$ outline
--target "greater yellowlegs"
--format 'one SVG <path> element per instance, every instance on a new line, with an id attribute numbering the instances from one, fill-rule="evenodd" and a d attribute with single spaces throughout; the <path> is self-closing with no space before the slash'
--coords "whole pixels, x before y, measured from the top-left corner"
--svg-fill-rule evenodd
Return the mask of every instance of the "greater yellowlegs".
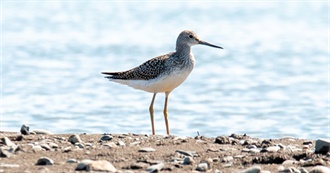
<path id="1" fill-rule="evenodd" d="M 153 93 L 153 95 L 149 110 L 151 120 L 152 130 L 152 134 L 155 135 L 154 120 L 154 111 L 153 106 L 155 99 L 157 93 L 164 92 L 165 94 L 165 101 L 164 108 L 163 112 L 166 126 L 166 131 L 169 136 L 170 134 L 167 107 L 168 99 L 170 92 L 181 84 L 188 76 L 194 67 L 195 59 L 190 47 L 199 44 L 213 47 L 223 49 L 222 47 L 215 45 L 209 43 L 201 40 L 193 31 L 185 30 L 179 34 L 176 43 L 176 51 L 163 55 L 153 58 L 134 68 L 126 71 L 120 72 L 101 72 L 108 78 L 112 81 L 122 84 L 127 85 L 131 87 Z"/>

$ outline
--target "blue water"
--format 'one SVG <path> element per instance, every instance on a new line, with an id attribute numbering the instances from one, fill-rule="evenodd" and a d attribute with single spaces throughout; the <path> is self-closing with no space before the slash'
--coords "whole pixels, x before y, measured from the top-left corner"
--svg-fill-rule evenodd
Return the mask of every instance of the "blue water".
<path id="1" fill-rule="evenodd" d="M 204 46 L 194 46 L 193 51 L 196 58 L 196 67 L 185 82 L 171 93 L 169 103 L 169 119 L 172 135 L 196 136 L 197 132 L 210 137 L 234 133 L 247 134 L 255 137 L 274 138 L 289 136 L 312 139 L 329 138 L 329 106 L 328 7 L 327 2 L 288 2 L 284 1 L 259 3 L 255 2 L 138 2 L 84 1 L 35 1 L 27 2 L 3 1 L 2 6 L 2 32 L 1 131 L 19 131 L 21 124 L 29 124 L 31 129 L 45 129 L 57 133 L 151 133 L 150 121 L 148 109 L 152 94 L 110 82 L 101 75 L 100 71 L 118 71 L 130 69 L 153 57 L 173 51 L 178 34 L 185 29 L 193 30 L 204 40 L 222 46 L 224 50 L 216 49 Z M 165 94 L 158 94 L 155 103 L 156 134 L 165 134 L 165 125 L 162 113 Z"/>

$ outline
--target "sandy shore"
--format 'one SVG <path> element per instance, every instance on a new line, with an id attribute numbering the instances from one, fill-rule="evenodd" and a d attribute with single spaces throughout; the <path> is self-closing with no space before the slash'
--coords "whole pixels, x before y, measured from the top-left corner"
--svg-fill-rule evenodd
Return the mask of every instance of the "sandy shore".
<path id="1" fill-rule="evenodd" d="M 315 154 L 315 141 L 313 140 L 291 138 L 273 139 L 264 139 L 254 138 L 244 135 L 238 135 L 220 136 L 215 138 L 211 138 L 202 136 L 190 137 L 164 136 L 156 136 L 136 134 L 39 134 L 20 135 L 20 133 L 6 132 L 0 132 L 1 143 L 0 146 L 0 172 L 74 172 L 90 170 L 94 172 L 100 171 L 111 172 L 143 172 L 147 171 L 174 172 L 220 172 L 224 173 L 243 172 L 271 172 L 290 171 L 294 170 L 302 172 L 313 172 L 317 169 L 324 169 L 326 172 L 330 164 L 330 154 Z"/>

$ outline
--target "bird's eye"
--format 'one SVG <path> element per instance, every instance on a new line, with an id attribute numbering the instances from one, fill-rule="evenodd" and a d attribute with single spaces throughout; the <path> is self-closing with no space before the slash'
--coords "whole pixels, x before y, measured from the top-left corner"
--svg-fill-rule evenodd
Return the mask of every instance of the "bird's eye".
<path id="1" fill-rule="evenodd" d="M 189 38 L 193 38 L 193 36 L 191 35 L 189 35 Z"/>

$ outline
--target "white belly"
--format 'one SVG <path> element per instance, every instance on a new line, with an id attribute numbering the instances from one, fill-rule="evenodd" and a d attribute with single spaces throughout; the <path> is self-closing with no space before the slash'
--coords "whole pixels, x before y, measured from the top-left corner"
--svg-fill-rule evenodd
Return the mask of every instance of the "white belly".
<path id="1" fill-rule="evenodd" d="M 154 79 L 146 80 L 111 80 L 113 81 L 122 84 L 127 85 L 136 89 L 138 89 L 153 93 L 164 92 L 172 91 L 174 89 L 184 82 L 189 75 L 191 71 L 191 70 L 186 69 L 188 70 L 182 71 L 174 72 L 169 75 L 165 75 Z"/>

